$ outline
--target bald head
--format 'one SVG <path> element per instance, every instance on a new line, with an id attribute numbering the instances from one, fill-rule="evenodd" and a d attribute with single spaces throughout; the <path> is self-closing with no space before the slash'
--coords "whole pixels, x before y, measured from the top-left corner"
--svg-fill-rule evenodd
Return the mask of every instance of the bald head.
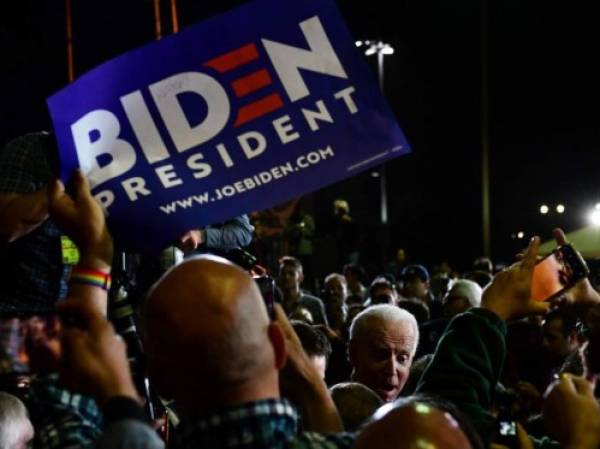
<path id="1" fill-rule="evenodd" d="M 260 379 L 271 382 L 274 375 L 276 388 L 277 355 L 273 347 L 271 326 L 260 292 L 250 276 L 224 259 L 213 257 L 203 257 L 186 261 L 169 271 L 151 290 L 144 309 L 149 368 L 160 392 L 177 400 L 192 401 L 194 397 L 203 402 L 216 402 L 221 405 L 237 398 L 223 398 L 239 390 L 245 391 Z"/>
<path id="2" fill-rule="evenodd" d="M 469 441 L 455 420 L 449 414 L 423 403 L 417 402 L 395 407 L 391 404 L 383 407 L 375 414 L 375 421 L 369 424 L 360 434 L 354 447 L 356 449 L 410 449 L 433 448 L 456 449 L 472 449 Z"/>

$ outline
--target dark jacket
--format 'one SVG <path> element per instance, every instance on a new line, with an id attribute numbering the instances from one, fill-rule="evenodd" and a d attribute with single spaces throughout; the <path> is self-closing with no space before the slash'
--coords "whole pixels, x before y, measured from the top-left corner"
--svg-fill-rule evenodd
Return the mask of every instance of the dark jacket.
<path id="1" fill-rule="evenodd" d="M 433 358 L 423 375 L 417 387 L 417 393 L 422 393 L 439 396 L 454 403 L 459 409 L 468 416 L 483 440 L 487 445 L 493 439 L 496 429 L 496 421 L 489 411 L 492 407 L 494 391 L 499 379 L 506 353 L 506 324 L 492 312 L 479 308 L 474 308 L 453 318 L 440 340 Z M 560 448 L 557 442 L 545 438 L 534 441 L 535 447 L 541 449 Z"/>

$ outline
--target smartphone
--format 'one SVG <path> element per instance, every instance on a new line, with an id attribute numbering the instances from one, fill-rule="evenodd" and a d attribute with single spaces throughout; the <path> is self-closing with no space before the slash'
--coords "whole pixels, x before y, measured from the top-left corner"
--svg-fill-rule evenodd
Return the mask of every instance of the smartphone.
<path id="1" fill-rule="evenodd" d="M 275 295 L 275 283 L 274 279 L 270 276 L 262 276 L 260 277 L 255 277 L 254 279 L 258 286 L 262 295 L 264 302 L 271 320 L 275 319 L 274 311 Z"/>
<path id="2" fill-rule="evenodd" d="M 37 313 L 27 313 L 11 314 L 0 314 L 0 377 L 6 379 L 12 376 L 24 376 L 36 373 L 45 374 L 57 371 L 61 350 L 60 338 L 61 334 L 61 320 L 56 313 L 41 314 Z"/>
<path id="3" fill-rule="evenodd" d="M 571 245 L 567 244 L 558 247 L 535 265 L 533 276 L 531 290 L 532 299 L 539 301 L 546 301 L 555 298 L 574 285 L 580 280 L 589 275 L 589 270 L 585 262 L 578 252 Z"/>

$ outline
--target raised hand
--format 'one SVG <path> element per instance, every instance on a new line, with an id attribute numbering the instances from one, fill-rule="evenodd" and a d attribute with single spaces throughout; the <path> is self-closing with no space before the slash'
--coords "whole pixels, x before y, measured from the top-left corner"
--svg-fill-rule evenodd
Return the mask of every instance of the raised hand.
<path id="1" fill-rule="evenodd" d="M 521 260 L 495 276 L 492 282 L 485 288 L 482 298 L 482 307 L 491 311 L 504 320 L 516 319 L 526 316 L 545 313 L 549 310 L 550 304 L 535 301 L 531 299 L 531 282 L 533 274 L 533 270 L 537 260 L 537 254 L 540 243 L 538 236 L 532 238 L 526 252 Z"/>
<path id="2" fill-rule="evenodd" d="M 67 194 L 61 181 L 55 180 L 50 186 L 48 194 L 50 215 L 54 222 L 72 239 L 79 249 L 81 254 L 81 260 L 80 265 L 90 268 L 99 268 L 110 267 L 112 262 L 113 248 L 112 239 L 108 231 L 103 211 L 91 194 L 88 181 L 78 169 L 74 174 L 73 179 L 75 190 L 74 198 Z"/>

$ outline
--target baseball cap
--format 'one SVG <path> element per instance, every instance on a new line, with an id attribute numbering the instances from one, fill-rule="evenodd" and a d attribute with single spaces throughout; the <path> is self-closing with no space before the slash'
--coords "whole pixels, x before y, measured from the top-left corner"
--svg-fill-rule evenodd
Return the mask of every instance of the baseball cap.
<path id="1" fill-rule="evenodd" d="M 404 268 L 401 273 L 401 280 L 409 280 L 417 278 L 423 282 L 427 282 L 431 279 L 428 271 L 423 265 L 413 264 L 414 265 L 409 265 Z"/>

